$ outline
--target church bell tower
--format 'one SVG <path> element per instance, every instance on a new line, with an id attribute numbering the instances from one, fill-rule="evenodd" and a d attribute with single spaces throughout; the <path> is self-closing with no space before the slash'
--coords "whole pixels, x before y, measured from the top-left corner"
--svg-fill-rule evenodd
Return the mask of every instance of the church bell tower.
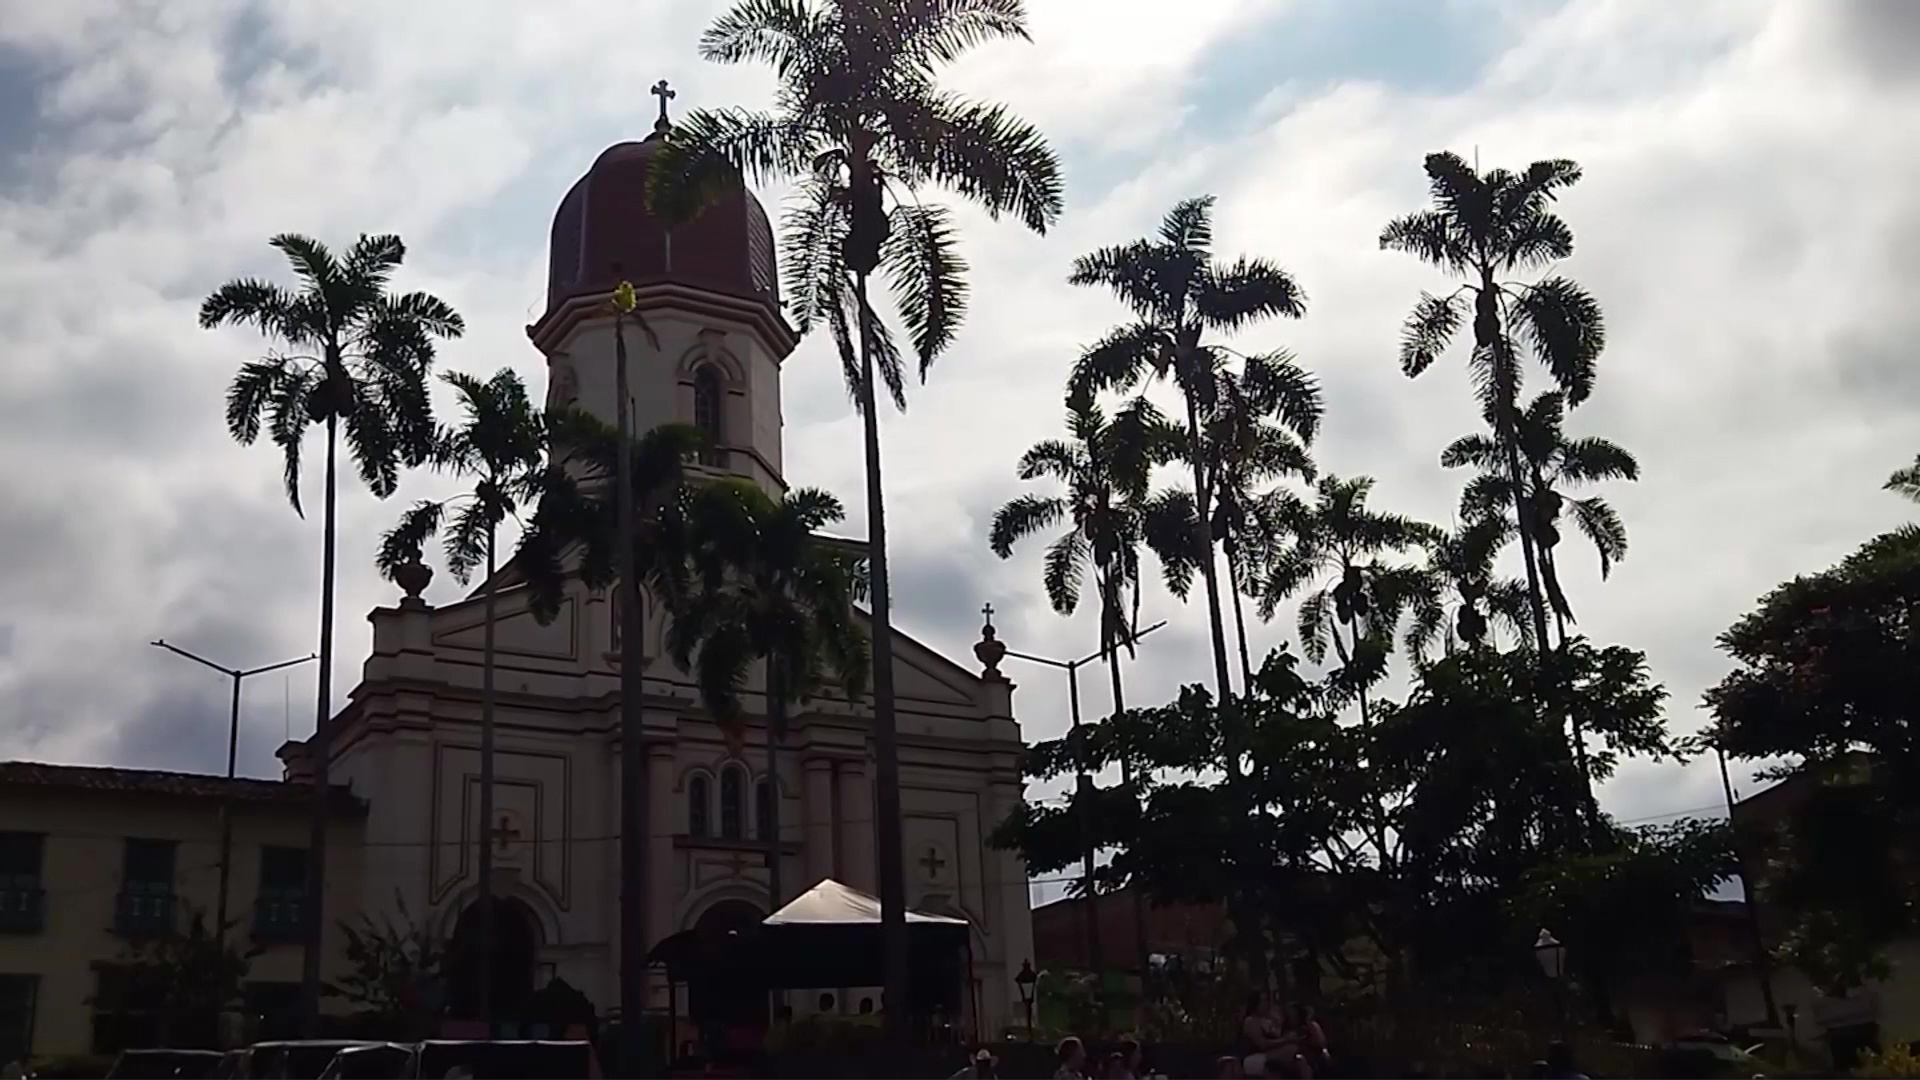
<path id="1" fill-rule="evenodd" d="M 606 149 L 563 197 L 551 226 L 547 310 L 526 332 L 548 362 L 548 408 L 573 405 L 612 423 L 616 417 L 614 320 L 609 298 L 620 280 L 635 286 L 636 313 L 652 332 L 651 338 L 630 319 L 625 331 L 635 433 L 671 422 L 689 423 L 706 432 L 713 447 L 696 466 L 697 470 L 748 477 L 774 494 L 783 491 L 780 368 L 797 341 L 780 310 L 774 236 L 765 208 L 743 184 L 723 193 L 690 222 L 669 228 L 647 208 L 646 185 L 655 154 L 673 135 L 666 104 L 675 95 L 664 80 L 652 87 L 661 108 L 652 134 L 644 141 L 619 143 Z"/>

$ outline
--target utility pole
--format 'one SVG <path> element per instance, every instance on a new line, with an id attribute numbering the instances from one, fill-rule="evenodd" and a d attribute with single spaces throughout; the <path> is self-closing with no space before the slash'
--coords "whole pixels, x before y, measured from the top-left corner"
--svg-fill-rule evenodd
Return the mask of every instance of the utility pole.
<path id="1" fill-rule="evenodd" d="M 1085 931 L 1089 965 L 1099 978 L 1104 959 L 1098 920 L 1094 859 L 1093 783 L 1086 761 L 1077 676 L 1080 668 L 1093 661 L 1108 659 L 1111 648 L 1103 649 L 1068 662 L 1008 649 L 1006 656 L 1066 671 L 1069 685 L 1071 740 L 1075 748 L 1076 800 L 1081 807 L 1080 819 L 1086 899 Z M 1136 947 L 1143 985 L 1149 974 L 1143 899 L 1137 888 L 1133 897 L 1136 931 Z M 1122 646 L 1136 642 L 1168 624 L 1162 620 L 1132 635 Z"/>
<path id="2" fill-rule="evenodd" d="M 235 780 L 237 763 L 237 741 L 243 680 L 249 677 L 317 660 L 316 654 L 249 669 L 229 668 L 158 638 L 149 644 L 161 648 L 228 676 L 231 681 L 231 701 L 227 751 L 226 780 Z M 223 790 L 219 804 L 220 834 L 218 864 L 218 889 L 216 907 L 216 940 L 224 947 L 227 924 L 231 871 L 232 839 L 231 784 Z"/>

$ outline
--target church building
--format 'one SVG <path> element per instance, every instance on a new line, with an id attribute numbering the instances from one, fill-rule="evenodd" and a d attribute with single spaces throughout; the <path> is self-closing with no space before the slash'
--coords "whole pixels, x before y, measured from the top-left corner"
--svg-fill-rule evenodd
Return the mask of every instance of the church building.
<path id="1" fill-rule="evenodd" d="M 371 914 L 405 909 L 457 944 L 471 932 L 479 843 L 493 844 L 497 911 L 493 998 L 504 1020 L 526 994 L 560 976 L 604 1013 L 618 1003 L 619 779 L 623 753 L 645 754 L 649 805 L 647 922 L 650 945 L 685 929 L 753 922 L 825 879 L 876 892 L 874 772 L 871 703 L 827 695 L 799 705 L 781 746 L 779 776 L 768 773 L 764 700 L 750 686 L 745 750 L 731 755 L 686 674 L 662 654 L 662 614 L 646 611 L 644 640 L 620 642 L 611 594 L 572 583 L 556 620 L 537 623 L 509 564 L 497 598 L 497 757 L 493 821 L 478 820 L 482 606 L 479 592 L 437 608 L 424 601 L 418 572 L 394 605 L 372 611 L 372 648 L 349 704 L 331 720 L 331 779 L 367 802 L 359 901 Z M 714 445 L 694 472 L 745 477 L 771 491 L 785 491 L 780 374 L 797 338 L 781 311 L 773 230 L 763 205 L 743 187 L 671 231 L 649 215 L 644 197 L 648 165 L 668 131 L 662 122 L 650 139 L 608 147 L 563 197 L 552 222 L 546 311 L 526 331 L 547 362 L 549 406 L 576 405 L 613 423 L 616 397 L 610 291 L 628 279 L 658 344 L 628 333 L 635 430 L 675 421 L 699 425 Z M 895 629 L 895 671 L 908 905 L 963 919 L 971 926 L 971 972 L 964 1008 L 990 1038 L 1019 1017 L 1015 976 L 1032 951 L 1028 883 L 1018 855 L 989 848 L 985 836 L 1022 801 L 1021 736 L 992 647 L 979 650 L 986 663 L 953 661 Z M 636 748 L 621 744 L 619 674 L 627 662 L 645 668 L 645 742 Z M 765 826 L 778 799 L 783 897 L 769 896 Z M 289 780 L 311 775 L 302 742 L 281 749 Z M 844 1011 L 872 988 L 825 988 Z M 664 977 L 655 976 L 651 1008 L 669 1007 Z M 813 992 L 792 997 L 802 1014 L 821 1002 Z"/>

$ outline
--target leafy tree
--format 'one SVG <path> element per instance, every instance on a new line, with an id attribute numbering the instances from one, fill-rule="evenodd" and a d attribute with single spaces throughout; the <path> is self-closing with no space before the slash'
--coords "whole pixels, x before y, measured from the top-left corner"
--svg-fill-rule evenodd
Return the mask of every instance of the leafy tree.
<path id="1" fill-rule="evenodd" d="M 478 845 L 478 874 L 480 881 L 479 950 L 489 954 L 493 937 L 492 876 L 493 846 L 485 837 L 494 820 L 496 598 L 498 586 L 497 543 L 499 526 L 537 498 L 546 474 L 548 422 L 530 400 L 521 379 L 505 367 L 485 382 L 463 373 L 445 373 L 441 378 L 455 389 L 465 415 L 464 423 L 437 433 L 431 460 L 435 467 L 475 482 L 472 491 L 448 499 L 418 501 L 383 539 L 377 562 L 388 577 L 402 565 L 419 560 L 426 541 L 441 534 L 448 566 L 455 578 L 465 585 L 476 566 L 483 568 L 483 673 L 480 736 L 480 821 L 484 823 Z M 480 1018 L 491 1027 L 493 1019 L 489 980 L 482 980 L 477 988 Z"/>
<path id="2" fill-rule="evenodd" d="M 1212 534 L 1217 485 L 1203 440 L 1203 424 L 1219 401 L 1223 348 L 1202 340 L 1207 334 L 1232 333 L 1256 321 L 1277 316 L 1300 318 L 1305 312 L 1305 295 L 1286 271 L 1266 259 L 1242 257 L 1231 263 L 1217 262 L 1213 254 L 1212 195 L 1181 201 L 1166 215 L 1156 236 L 1097 250 L 1077 259 L 1069 279 L 1075 285 L 1106 286 L 1133 311 L 1134 320 L 1113 330 L 1081 356 L 1069 385 L 1075 394 L 1112 389 L 1129 390 L 1153 379 L 1171 378 L 1181 393 L 1186 412 L 1187 456 L 1193 479 L 1195 549 L 1205 553 L 1199 568 L 1206 588 L 1217 692 L 1222 699 L 1232 699 L 1232 688 Z M 1241 770 L 1238 755 L 1229 754 L 1226 761 L 1230 775 Z"/>
<path id="3" fill-rule="evenodd" d="M 1084 580 L 1090 570 L 1100 609 L 1099 647 L 1107 662 L 1116 713 L 1125 709 L 1120 652 L 1131 651 L 1138 624 L 1141 547 L 1154 532 L 1154 517 L 1163 512 L 1148 491 L 1152 467 L 1164 461 L 1178 433 L 1146 398 L 1132 398 L 1110 419 L 1089 394 L 1074 394 L 1068 402 L 1069 440 L 1048 440 L 1034 445 L 1022 457 L 1017 470 L 1021 480 L 1051 479 L 1065 485 L 1065 495 L 1020 495 L 999 508 L 990 527 L 989 545 L 1000 558 L 1010 558 L 1018 540 L 1064 523 L 1069 526 L 1048 547 L 1044 564 L 1044 587 L 1054 611 L 1069 616 L 1078 609 Z M 1081 799 L 1083 887 L 1087 895 L 1095 895 L 1094 804 L 1091 797 Z M 1136 904 L 1136 952 L 1143 973 L 1148 965 L 1144 908 Z M 1102 953 L 1097 920 L 1088 919 L 1089 965 L 1101 971 Z M 1084 765 L 1075 770 L 1076 790 L 1085 793 L 1093 781 Z M 1123 763 L 1123 785 L 1132 790 L 1133 778 L 1130 763 Z M 1183 537 L 1173 561 L 1183 562 L 1188 546 Z"/>
<path id="4" fill-rule="evenodd" d="M 150 1036 L 155 1046 L 217 1046 L 220 1015 L 238 1007 L 251 960 L 264 951 L 256 945 L 243 949 L 229 942 L 238 920 L 230 920 L 222 932 L 211 924 L 203 911 L 188 910 L 183 929 L 126 944 L 108 979 L 103 978 L 100 993 L 88 1001 L 97 1012 L 116 1017 L 122 1024 L 142 1015 L 151 1025 Z"/>
<path id="5" fill-rule="evenodd" d="M 1596 649 L 1577 639 L 1566 654 L 1569 671 L 1542 672 L 1531 653 L 1464 649 L 1416 669 L 1414 687 L 1404 702 L 1380 702 L 1371 725 L 1340 722 L 1355 693 L 1337 671 L 1316 682 L 1302 676 L 1289 653 L 1274 653 L 1256 675 L 1254 692 L 1224 709 L 1203 687 L 1188 687 L 1169 706 L 1131 710 L 1087 725 L 1082 738 L 1092 769 L 1131 759 L 1138 773 L 1165 776 L 1140 803 L 1098 789 L 1099 844 L 1115 852 L 1105 873 L 1139 881 L 1155 902 L 1225 901 L 1236 928 L 1233 949 L 1258 973 L 1279 962 L 1359 980 L 1419 968 L 1425 978 L 1454 978 L 1483 965 L 1484 942 L 1517 935 L 1512 906 L 1527 890 L 1528 875 L 1578 849 L 1563 825 L 1575 795 L 1573 768 L 1547 704 L 1547 688 L 1564 680 L 1575 688 L 1583 723 L 1597 734 L 1596 775 L 1608 776 L 1622 757 L 1671 755 L 1660 713 L 1665 693 L 1648 679 L 1643 655 L 1623 648 Z M 1026 806 L 994 833 L 993 843 L 1020 849 L 1038 873 L 1068 865 L 1079 856 L 1075 806 Z M 1026 769 L 1038 779 L 1073 769 L 1078 747 L 1054 739 L 1031 747 Z M 1238 782 L 1210 780 L 1238 724 L 1250 747 L 1247 770 Z M 1346 946 L 1356 938 L 1371 944 L 1380 962 L 1365 968 Z"/>
<path id="6" fill-rule="evenodd" d="M 395 897 L 398 920 L 385 915 L 377 919 L 363 910 L 355 920 L 339 922 L 349 969 L 339 982 L 327 985 L 327 994 L 341 998 L 377 1020 L 381 1028 L 408 1035 L 426 1030 L 431 1001 L 443 992 L 447 945 L 436 932 L 415 922 L 398 890 Z"/>
<path id="7" fill-rule="evenodd" d="M 905 407 L 902 349 L 870 303 L 869 285 L 876 272 L 885 276 L 922 377 L 955 337 L 967 303 L 966 269 L 950 212 L 920 197 L 926 187 L 943 186 L 994 215 L 1011 213 L 1037 233 L 1057 219 L 1063 202 L 1058 160 L 1039 132 L 1003 108 L 938 90 L 935 71 L 984 41 L 1028 38 L 1022 0 L 744 0 L 714 22 L 700 40 L 702 56 L 721 63 L 765 62 L 779 78 L 775 113 L 736 109 L 693 112 L 682 121 L 656 159 L 648 198 L 669 221 L 690 218 L 714 192 L 747 177 L 797 181 L 798 190 L 782 231 L 788 310 L 804 333 L 816 320 L 825 322 L 841 357 L 847 387 L 863 420 L 874 672 L 877 845 L 889 998 L 903 1001 L 908 991 L 903 842 L 901 837 L 889 567 L 875 382 L 884 381 L 897 407 Z M 885 1017 L 890 1035 L 904 1038 L 904 1010 L 892 1009 Z"/>
<path id="8" fill-rule="evenodd" d="M 1558 193 L 1581 179 L 1580 166 L 1566 159 L 1540 160 L 1519 173 L 1497 168 L 1484 174 L 1455 154 L 1442 152 L 1425 157 L 1433 206 L 1389 222 L 1379 237 L 1382 249 L 1406 252 L 1465 281 L 1446 296 L 1424 293 L 1406 321 L 1400 349 L 1402 371 L 1412 378 L 1429 368 L 1447 348 L 1470 311 L 1473 337 L 1469 363 L 1476 395 L 1506 470 L 1531 603 L 1534 639 L 1544 652 L 1548 638 L 1545 600 L 1532 519 L 1523 500 L 1527 482 L 1519 432 L 1524 355 L 1531 352 L 1573 407 L 1589 397 L 1606 334 L 1599 304 L 1572 279 L 1553 274 L 1530 284 L 1508 280 L 1513 273 L 1543 270 L 1573 254 L 1573 234 L 1552 208 Z"/>
<path id="9" fill-rule="evenodd" d="M 853 697 L 864 691 L 870 662 L 866 638 L 854 620 L 853 602 L 864 589 L 864 561 L 858 553 L 817 535 L 844 516 L 839 500 L 820 490 L 798 488 L 776 497 L 744 479 L 705 483 L 688 496 L 687 522 L 690 580 L 684 603 L 667 630 L 666 652 L 695 677 L 703 703 L 736 749 L 744 733 L 740 697 L 753 664 L 764 665 L 767 708 L 768 771 L 772 785 L 768 829 L 770 892 L 774 908 L 784 901 L 780 847 L 779 753 L 790 708 L 830 683 Z"/>
<path id="10" fill-rule="evenodd" d="M 1910 839 L 1920 827 L 1920 766 L 1920 707 L 1911 691 L 1910 674 L 1920 659 L 1920 527 L 1906 526 L 1873 539 L 1833 568 L 1797 578 L 1774 589 L 1720 637 L 1720 646 L 1738 666 L 1705 695 L 1716 721 L 1706 737 L 1736 759 L 1788 760 L 1810 792 L 1773 840 L 1760 896 L 1793 915 L 1785 950 L 1816 978 L 1838 988 L 1883 971 L 1882 946 L 1920 925 L 1920 878 L 1913 870 Z"/>
<path id="11" fill-rule="evenodd" d="M 240 367 L 227 393 L 227 422 L 232 437 L 251 446 L 265 429 L 283 455 L 285 492 L 297 513 L 304 515 L 299 495 L 303 440 L 310 424 L 324 426 L 326 447 L 320 633 L 315 731 L 306 746 L 315 777 L 328 777 L 336 568 L 336 457 L 342 434 L 363 481 L 381 499 L 395 491 L 400 468 L 421 465 L 431 457 L 435 439 L 426 377 L 439 339 L 457 338 L 464 332 L 464 321 L 448 304 L 424 292 L 394 294 L 388 287 L 406 252 L 397 235 L 362 236 L 341 256 L 305 235 L 279 234 L 269 242 L 286 257 L 299 283 L 297 290 L 252 277 L 228 281 L 203 300 L 198 321 L 204 330 L 232 324 L 254 327 L 269 341 L 267 354 Z M 318 1023 L 328 784 L 315 783 L 305 910 L 308 923 L 302 969 L 303 1023 L 311 1035 Z"/>

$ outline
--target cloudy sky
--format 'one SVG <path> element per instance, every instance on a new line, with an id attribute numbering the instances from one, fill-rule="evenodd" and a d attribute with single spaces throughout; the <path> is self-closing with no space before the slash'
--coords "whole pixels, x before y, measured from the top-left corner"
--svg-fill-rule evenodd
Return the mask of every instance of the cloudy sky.
<path id="1" fill-rule="evenodd" d="M 983 543 L 993 509 L 1021 489 L 1011 470 L 1021 450 L 1060 427 L 1059 385 L 1077 350 L 1123 314 L 1108 298 L 1063 283 L 1074 254 L 1145 233 L 1177 198 L 1217 193 L 1219 247 L 1271 256 L 1296 272 L 1312 299 L 1306 320 L 1247 332 L 1240 348 L 1291 347 L 1322 379 L 1330 413 L 1318 456 L 1328 470 L 1377 476 L 1380 506 L 1447 521 L 1460 483 L 1436 465 L 1439 448 L 1476 423 L 1458 363 L 1408 382 L 1393 359 L 1399 318 L 1434 274 L 1374 243 L 1383 222 L 1424 202 L 1421 155 L 1442 147 L 1514 167 L 1546 155 L 1578 158 L 1588 177 L 1563 203 L 1580 248 L 1567 266 L 1605 304 L 1611 335 L 1597 395 L 1569 427 L 1614 438 L 1640 454 L 1645 479 L 1610 493 L 1632 529 L 1632 554 L 1607 583 L 1579 556 L 1570 588 L 1587 634 L 1647 650 L 1682 730 L 1699 723 L 1698 694 L 1726 669 L 1713 637 L 1775 581 L 1830 562 L 1911 512 L 1878 485 L 1920 448 L 1920 305 L 1920 4 L 1905 0 L 1421 0 L 1033 0 L 1033 45 L 994 46 L 951 73 L 953 87 L 1003 99 L 1047 130 L 1066 161 L 1068 213 L 1047 238 L 966 217 L 977 302 L 961 341 L 885 432 L 900 627 L 964 657 L 989 600 L 1013 648 L 1067 658 L 1090 651 L 1094 626 L 1046 610 L 1034 551 L 1003 564 Z M 410 242 L 404 285 L 437 291 L 465 313 L 471 330 L 443 362 L 476 373 L 511 365 L 543 387 L 543 366 L 521 331 L 542 302 L 545 235 L 556 200 L 604 146 L 649 129 L 654 79 L 672 79 L 682 106 L 767 102 L 764 74 L 702 64 L 693 43 L 721 6 L 711 0 L 259 3 L 218 0 L 0 0 L 0 461 L 0 756 L 180 768 L 219 766 L 227 689 L 219 677 L 144 644 L 161 635 L 229 664 L 251 666 L 306 653 L 315 646 L 319 532 L 285 505 L 274 450 L 234 446 L 222 425 L 222 390 L 252 343 L 195 328 L 197 301 L 228 276 L 278 272 L 265 237 L 291 229 L 345 244 L 361 231 L 398 231 Z M 825 341 L 811 340 L 785 367 L 789 478 L 861 503 L 859 432 Z M 371 565 L 377 535 L 428 481 L 410 480 L 395 503 L 345 496 L 336 700 L 345 700 L 369 642 L 365 611 L 394 597 Z M 1174 624 L 1150 639 L 1131 678 L 1142 703 L 1207 674 L 1204 616 L 1153 592 L 1146 613 Z M 242 768 L 265 775 L 284 733 L 311 730 L 313 673 L 305 668 L 249 687 Z M 1701 765 L 1633 768 L 1605 790 L 1607 807 L 1632 820 L 1712 807 L 1718 784 Z M 1066 693 L 1057 672 L 1014 670 L 1029 738 L 1061 733 Z M 1290 613 L 1259 633 L 1263 648 L 1289 637 Z"/>

